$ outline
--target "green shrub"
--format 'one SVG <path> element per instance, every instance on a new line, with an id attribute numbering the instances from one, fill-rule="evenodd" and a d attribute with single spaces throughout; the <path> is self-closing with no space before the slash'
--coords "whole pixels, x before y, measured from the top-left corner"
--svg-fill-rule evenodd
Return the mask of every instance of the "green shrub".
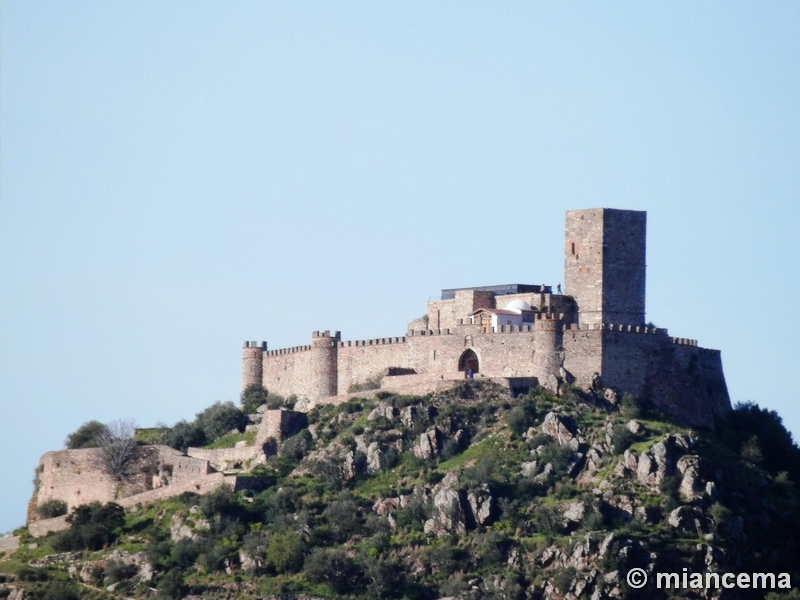
<path id="1" fill-rule="evenodd" d="M 268 390 L 261 384 L 254 383 L 249 385 L 241 392 L 240 401 L 241 408 L 244 413 L 255 413 L 257 408 L 262 405 L 267 403 L 269 396 Z"/>
<path id="2" fill-rule="evenodd" d="M 628 430 L 626 426 L 620 424 L 614 427 L 612 433 L 612 446 L 616 454 L 621 454 L 634 442 L 634 435 Z"/>
<path id="3" fill-rule="evenodd" d="M 113 583 L 125 581 L 131 579 L 138 573 L 138 569 L 136 565 L 130 564 L 115 560 L 110 560 L 106 562 L 105 572 L 109 583 Z"/>
<path id="4" fill-rule="evenodd" d="M 71 525 L 70 529 L 55 534 L 51 544 L 56 551 L 66 551 L 86 549 L 93 550 L 99 550 L 107 546 L 117 538 L 117 530 L 125 523 L 124 508 L 114 503 L 102 505 L 96 502 L 88 505 L 78 506 L 67 518 L 67 522 Z"/>
<path id="5" fill-rule="evenodd" d="M 229 401 L 224 403 L 217 402 L 198 414 L 196 420 L 197 425 L 203 432 L 208 440 L 213 441 L 233 430 L 243 431 L 247 422 L 246 415 Z"/>
<path id="6" fill-rule="evenodd" d="M 47 519 L 65 515 L 67 512 L 67 505 L 64 501 L 56 499 L 51 499 L 41 504 L 36 507 L 36 514 L 43 519 Z"/>
<path id="7" fill-rule="evenodd" d="M 308 556 L 305 562 L 304 571 L 309 580 L 315 582 L 328 584 L 336 593 L 341 594 L 347 593 L 352 594 L 358 590 L 361 576 L 360 570 L 355 562 L 348 557 L 344 549 L 336 548 L 329 551 L 318 549 Z"/>
<path id="8" fill-rule="evenodd" d="M 108 432 L 107 426 L 95 420 L 91 420 L 83 424 L 74 432 L 68 435 L 65 444 L 67 449 L 76 449 L 98 447 L 100 446 L 100 438 Z"/>
<path id="9" fill-rule="evenodd" d="M 187 588 L 183 581 L 180 570 L 176 569 L 172 569 L 163 576 L 158 584 L 158 597 L 167 599 L 180 600 L 185 595 Z"/>
<path id="10" fill-rule="evenodd" d="M 568 567 L 566 568 L 559 569 L 552 575 L 552 583 L 562 594 L 566 594 L 569 590 L 577 574 L 575 567 Z"/>
<path id="11" fill-rule="evenodd" d="M 265 555 L 267 564 L 277 572 L 282 573 L 293 572 L 299 570 L 303 564 L 303 544 L 297 533 L 293 531 L 288 531 L 284 533 L 274 535 L 270 538 Z"/>
<path id="12" fill-rule="evenodd" d="M 42 591 L 41 600 L 80 600 L 80 595 L 78 591 L 78 587 L 72 583 L 64 581 L 52 581 L 45 585 Z"/>
<path id="13" fill-rule="evenodd" d="M 189 447 L 203 447 L 208 441 L 206 436 L 202 429 L 196 425 L 183 420 L 178 422 L 171 428 L 164 432 L 161 439 L 161 443 L 174 448 L 182 452 L 186 452 Z"/>

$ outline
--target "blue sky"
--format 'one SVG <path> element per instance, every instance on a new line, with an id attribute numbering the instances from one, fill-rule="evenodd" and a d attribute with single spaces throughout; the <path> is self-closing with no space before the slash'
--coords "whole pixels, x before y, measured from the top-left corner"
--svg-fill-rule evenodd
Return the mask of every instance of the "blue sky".
<path id="1" fill-rule="evenodd" d="M 135 418 L 142 426 L 188 418 L 214 401 L 238 398 L 242 341 L 268 339 L 271 348 L 307 343 L 314 329 L 341 329 L 346 340 L 399 335 L 441 288 L 515 282 L 556 284 L 563 281 L 563 218 L 567 209 L 603 206 L 648 210 L 648 319 L 706 347 L 720 348 L 732 400 L 753 400 L 778 411 L 797 438 L 800 434 L 796 378 L 800 332 L 794 309 L 798 296 L 800 143 L 800 4 L 784 2 L 624 3 L 400 3 L 6 2 L 0 16 L 0 177 L 0 442 L 2 490 L 0 532 L 22 525 L 39 455 L 62 447 L 65 436 L 89 419 Z"/>

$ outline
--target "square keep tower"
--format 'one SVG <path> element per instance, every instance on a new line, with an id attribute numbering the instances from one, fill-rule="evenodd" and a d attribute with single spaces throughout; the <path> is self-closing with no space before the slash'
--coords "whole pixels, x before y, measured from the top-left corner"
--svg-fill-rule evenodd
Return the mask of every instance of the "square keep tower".
<path id="1" fill-rule="evenodd" d="M 643 325 L 645 321 L 646 229 L 646 212 L 601 208 L 569 211 L 566 215 L 565 244 L 565 293 L 573 297 L 578 307 L 578 317 L 580 325 L 616 324 L 633 325 Z"/>

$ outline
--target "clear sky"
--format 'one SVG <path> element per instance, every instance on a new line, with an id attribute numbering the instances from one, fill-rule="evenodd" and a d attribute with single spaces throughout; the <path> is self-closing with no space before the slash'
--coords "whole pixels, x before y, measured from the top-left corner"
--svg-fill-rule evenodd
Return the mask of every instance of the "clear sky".
<path id="1" fill-rule="evenodd" d="M 0 389 L 0 532 L 22 525 L 39 455 L 63 447 L 65 436 L 86 421 L 133 417 L 142 426 L 188 418 L 216 400 L 238 399 L 242 341 L 266 339 L 272 348 L 308 343 L 314 329 L 341 329 L 346 340 L 399 335 L 443 287 L 515 283 L 562 283 L 564 211 L 600 206 L 648 210 L 648 320 L 710 348 L 720 348 L 732 400 L 753 400 L 778 411 L 797 438 L 800 321 L 796 318 L 800 248 L 800 4 L 793 2 L 494 2 L 279 2 L 5 2 L 1 8 Z"/>

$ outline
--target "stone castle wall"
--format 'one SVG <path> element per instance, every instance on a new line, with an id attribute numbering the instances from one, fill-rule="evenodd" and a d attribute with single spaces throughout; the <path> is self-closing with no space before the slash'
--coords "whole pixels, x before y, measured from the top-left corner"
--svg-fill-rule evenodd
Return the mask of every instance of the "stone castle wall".
<path id="1" fill-rule="evenodd" d="M 166 446 L 142 446 L 140 450 L 140 457 L 132 468 L 132 477 L 121 485 L 103 470 L 100 448 L 92 448 L 49 452 L 42 456 L 37 471 L 37 486 L 31 504 L 37 506 L 49 500 L 61 500 L 67 503 L 68 509 L 93 502 L 107 503 L 150 491 L 163 485 L 160 474 L 167 474 L 171 469 L 170 483 L 180 483 L 208 474 L 208 463 L 184 456 L 178 451 Z M 30 514 L 29 519 L 36 515 Z"/>

